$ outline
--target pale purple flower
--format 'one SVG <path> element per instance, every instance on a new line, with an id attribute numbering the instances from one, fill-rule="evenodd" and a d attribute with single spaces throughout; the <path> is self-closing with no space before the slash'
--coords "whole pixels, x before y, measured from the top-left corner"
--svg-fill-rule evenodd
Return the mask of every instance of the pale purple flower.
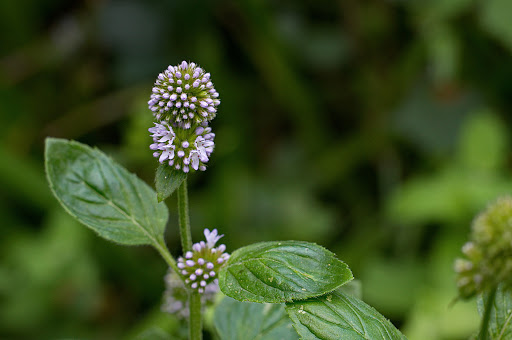
<path id="1" fill-rule="evenodd" d="M 186 254 L 186 258 L 178 257 L 178 268 L 182 269 L 181 273 L 185 279 L 186 283 L 190 288 L 199 290 L 198 292 L 203 293 L 210 283 L 217 281 L 216 277 L 219 270 L 229 258 L 229 254 L 224 253 L 226 246 L 224 245 L 214 248 L 219 239 L 225 235 L 219 235 L 217 229 L 211 230 L 205 228 L 204 233 L 207 242 L 201 241 L 192 246 L 193 251 Z M 193 264 L 191 267 L 189 264 Z"/>
<path id="2" fill-rule="evenodd" d="M 210 230 L 206 228 L 204 231 L 204 234 L 207 242 L 207 246 L 210 248 L 214 248 L 217 241 L 225 235 L 218 235 L 218 233 L 217 229 L 213 229 L 210 233 Z"/>
<path id="3" fill-rule="evenodd" d="M 211 132 L 211 128 L 206 126 L 199 126 L 194 129 L 183 129 L 181 124 L 172 125 L 165 121 L 158 123 L 154 123 L 155 126 L 148 129 L 154 142 L 150 145 L 150 149 L 156 151 L 152 154 L 163 164 L 165 161 L 176 169 L 180 169 L 186 173 L 192 170 L 197 171 L 204 171 L 215 146 L 214 142 L 215 134 Z"/>
<path id="4" fill-rule="evenodd" d="M 170 66 L 165 70 L 159 74 L 152 90 L 148 106 L 158 121 L 166 121 L 172 124 L 177 123 L 182 124 L 182 128 L 187 129 L 197 125 L 211 121 L 216 115 L 218 105 L 220 104 L 219 95 L 210 79 L 210 74 L 205 72 L 204 70 L 193 62 L 189 63 L 183 61 L 179 66 Z M 189 103 L 197 101 L 199 105 Z"/>

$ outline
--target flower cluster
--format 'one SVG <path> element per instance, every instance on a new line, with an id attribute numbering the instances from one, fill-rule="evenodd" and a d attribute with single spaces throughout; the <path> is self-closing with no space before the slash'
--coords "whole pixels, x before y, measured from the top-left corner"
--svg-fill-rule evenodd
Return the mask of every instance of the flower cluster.
<path id="1" fill-rule="evenodd" d="M 217 107 L 220 103 L 219 96 L 210 79 L 210 74 L 194 63 L 183 61 L 179 66 L 170 66 L 163 72 L 159 74 L 153 88 L 148 105 L 156 120 L 155 126 L 149 129 L 154 142 L 149 147 L 156 152 L 152 154 L 159 159 L 160 163 L 167 161 L 169 165 L 188 173 L 191 169 L 204 171 L 210 155 L 214 148 L 214 136 L 207 124 L 216 116 Z"/>
<path id="2" fill-rule="evenodd" d="M 181 169 L 187 174 L 191 169 L 204 171 L 210 155 L 213 151 L 215 134 L 211 132 L 211 127 L 198 126 L 193 132 L 176 128 L 174 129 L 165 121 L 161 123 L 153 123 L 156 125 L 148 130 L 153 134 L 151 136 L 154 142 L 149 148 L 156 151 L 152 154 L 159 159 L 160 163 L 167 162 L 170 166 L 174 166 L 177 170 Z"/>
<path id="3" fill-rule="evenodd" d="M 159 74 L 152 91 L 151 97 L 148 103 L 150 109 L 158 120 L 174 121 L 178 123 L 183 122 L 185 128 L 189 128 L 194 123 L 199 124 L 210 121 L 215 117 L 217 111 L 216 106 L 220 105 L 220 100 L 217 99 L 219 95 L 210 79 L 210 74 L 194 63 L 188 63 L 184 60 L 179 66 L 170 66 L 163 72 Z"/>
<path id="4" fill-rule="evenodd" d="M 218 271 L 229 258 L 229 254 L 224 253 L 226 246 L 223 244 L 215 248 L 215 244 L 224 235 L 219 235 L 216 229 L 210 232 L 208 229 L 204 229 L 204 234 L 206 238 L 206 242 L 202 241 L 193 245 L 193 251 L 188 251 L 184 257 L 179 257 L 177 266 L 181 270 L 181 274 L 185 279 L 185 283 L 193 289 L 197 289 L 199 293 L 203 293 L 208 285 L 213 282 L 218 285 L 217 275 Z"/>
<path id="5" fill-rule="evenodd" d="M 170 314 L 174 314 L 181 319 L 186 319 L 189 317 L 188 298 L 188 291 L 179 275 L 170 269 L 164 279 L 166 285 L 166 289 L 164 293 L 163 302 L 161 310 Z M 205 287 L 204 291 L 201 295 L 201 305 L 203 309 L 214 304 L 215 298 L 220 289 L 216 282 L 212 282 Z"/>
<path id="6" fill-rule="evenodd" d="M 512 197 L 502 197 L 489 207 L 474 220 L 470 240 L 461 249 L 466 258 L 460 258 L 455 261 L 455 270 L 457 274 L 457 284 L 461 298 L 469 298 L 477 294 L 498 286 L 498 284 L 503 283 L 508 287 L 512 287 Z"/>

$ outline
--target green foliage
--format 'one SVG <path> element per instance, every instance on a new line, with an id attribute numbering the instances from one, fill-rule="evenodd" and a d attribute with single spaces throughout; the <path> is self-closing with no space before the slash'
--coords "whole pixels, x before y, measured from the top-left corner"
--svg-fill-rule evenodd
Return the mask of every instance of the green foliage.
<path id="1" fill-rule="evenodd" d="M 512 338 L 512 292 L 510 288 L 506 288 L 502 285 L 500 285 L 497 290 L 493 303 L 490 316 L 490 321 L 488 331 L 488 340 L 504 340 Z M 480 295 L 478 299 L 478 310 L 480 315 L 483 316 L 485 307 L 484 303 L 487 299 L 488 292 L 487 294 Z"/>
<path id="2" fill-rule="evenodd" d="M 512 28 L 510 24 L 510 14 L 512 10 L 512 3 L 507 0 L 487 0 L 481 4 L 482 8 L 481 12 L 481 26 L 485 29 L 502 43 L 506 47 L 510 50 L 512 50 Z"/>
<path id="3" fill-rule="evenodd" d="M 144 244 L 158 246 L 162 239 L 168 216 L 167 207 L 162 203 L 157 203 L 155 192 L 141 180 L 116 163 L 100 151 L 77 142 L 60 139 L 48 138 L 46 142 L 45 161 L 48 180 L 53 193 L 62 205 L 71 215 L 106 239 L 125 245 L 140 245 Z"/>
<path id="4" fill-rule="evenodd" d="M 225 297 L 215 309 L 214 324 L 221 340 L 237 340 L 241 339 L 248 340 L 263 340 L 267 339 L 296 340 L 298 337 L 287 314 L 282 304 L 270 304 L 262 303 L 242 302 L 226 297 Z"/>
<path id="5" fill-rule="evenodd" d="M 178 171 L 174 169 L 166 164 L 160 164 L 157 169 L 155 179 L 155 184 L 157 195 L 158 202 L 162 202 L 174 192 L 181 184 L 187 177 L 187 174 L 182 171 Z"/>
<path id="6" fill-rule="evenodd" d="M 507 146 L 509 137 L 503 121 L 490 109 L 483 109 L 477 111 L 466 121 L 460 134 L 459 143 L 459 157 L 460 164 L 466 168 L 476 171 L 491 173 L 500 171 L 506 163 L 507 157 Z"/>
<path id="7" fill-rule="evenodd" d="M 351 339 L 363 339 L 372 340 L 383 339 L 387 340 L 406 339 L 391 323 L 374 309 L 355 297 L 345 294 L 339 291 L 336 291 L 320 297 L 313 298 L 303 301 L 297 301 L 286 304 L 286 310 L 293 322 L 295 328 L 301 337 L 306 340 L 313 340 L 317 339 L 326 340 Z"/>
<path id="8" fill-rule="evenodd" d="M 322 295 L 335 289 L 349 281 L 353 278 L 350 270 L 346 264 L 336 258 L 334 254 L 324 248 L 313 243 L 296 241 L 273 241 L 253 244 L 236 250 L 219 273 L 219 284 L 223 293 L 237 300 L 244 301 L 279 303 Z"/>
<path id="9" fill-rule="evenodd" d="M 388 203 L 388 211 L 392 219 L 412 225 L 425 221 L 457 222 L 467 217 L 472 212 L 479 209 L 492 199 L 512 191 L 512 182 L 501 174 L 501 170 L 506 160 L 506 146 L 508 137 L 502 123 L 491 110 L 477 110 L 464 123 L 461 129 L 458 145 L 458 152 L 454 162 L 436 172 L 411 178 L 394 193 Z"/>

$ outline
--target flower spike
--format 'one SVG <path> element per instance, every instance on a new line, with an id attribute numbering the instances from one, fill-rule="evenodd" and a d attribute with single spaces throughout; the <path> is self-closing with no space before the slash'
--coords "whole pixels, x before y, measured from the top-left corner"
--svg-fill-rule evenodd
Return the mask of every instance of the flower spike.
<path id="1" fill-rule="evenodd" d="M 224 235 L 219 236 L 216 229 L 210 232 L 209 229 L 205 229 L 204 232 L 207 242 L 202 241 L 193 245 L 191 257 L 188 251 L 185 258 L 179 257 L 177 266 L 181 270 L 180 274 L 185 278 L 185 282 L 190 288 L 195 289 L 200 293 L 204 293 L 207 286 L 212 283 L 218 284 L 217 277 L 218 271 L 229 258 L 229 254 L 224 253 L 226 246 L 222 244 L 215 249 L 216 242 Z"/>
<path id="2" fill-rule="evenodd" d="M 210 79 L 210 74 L 205 72 L 202 68 L 192 62 L 183 61 L 179 66 L 170 66 L 165 70 L 159 74 L 152 90 L 148 106 L 158 121 L 163 122 L 165 121 L 171 124 L 180 124 L 183 129 L 189 129 L 201 124 L 210 122 L 216 115 L 217 111 L 217 106 L 220 104 L 219 95 Z"/>

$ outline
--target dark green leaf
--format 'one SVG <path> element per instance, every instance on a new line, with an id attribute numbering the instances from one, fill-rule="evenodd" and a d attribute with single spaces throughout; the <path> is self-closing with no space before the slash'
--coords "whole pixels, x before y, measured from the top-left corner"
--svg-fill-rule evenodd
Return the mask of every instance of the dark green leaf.
<path id="1" fill-rule="evenodd" d="M 112 241 L 128 245 L 156 244 L 163 239 L 163 234 L 168 216 L 167 207 L 162 203 L 158 203 L 155 192 L 145 183 L 108 157 L 100 151 L 79 143 L 62 139 L 47 138 L 45 152 L 47 177 L 53 192 L 59 201 L 68 212 L 82 223 L 94 230 L 101 236 Z"/>
<path id="2" fill-rule="evenodd" d="M 334 290 L 352 279 L 352 273 L 346 264 L 336 258 L 334 254 L 324 248 L 313 243 L 297 241 L 277 241 L 257 243 L 236 250 L 219 273 L 219 282 L 221 290 L 227 295 L 240 301 L 246 301 L 278 303 L 318 296 Z"/>
<path id="3" fill-rule="evenodd" d="M 489 339 L 494 340 L 499 340 L 512 339 L 512 290 L 503 288 L 503 286 L 499 286 L 497 290 L 490 316 L 489 327 Z M 478 310 L 480 315 L 483 315 L 484 309 L 484 301 L 481 295 L 478 300 Z"/>
<path id="4" fill-rule="evenodd" d="M 171 195 L 181 184 L 187 177 L 187 174 L 182 171 L 178 171 L 174 169 L 166 164 L 162 164 L 157 168 L 155 180 L 155 185 L 157 193 L 158 202 L 161 202 Z"/>
<path id="5" fill-rule="evenodd" d="M 297 340 L 298 336 L 294 329 L 290 320 L 284 309 L 283 304 L 266 304 L 246 302 L 239 302 L 226 296 L 216 308 L 214 316 L 214 323 L 221 340 L 262 340 L 269 339 L 292 340 Z"/>
<path id="6" fill-rule="evenodd" d="M 318 297 L 286 304 L 286 310 L 294 324 L 295 329 L 303 339 L 310 340 L 318 339 L 329 340 L 349 339 L 353 340 L 358 339 L 378 340 L 379 339 L 407 339 L 390 322 L 373 308 L 358 299 L 338 291 L 334 292 Z"/>

